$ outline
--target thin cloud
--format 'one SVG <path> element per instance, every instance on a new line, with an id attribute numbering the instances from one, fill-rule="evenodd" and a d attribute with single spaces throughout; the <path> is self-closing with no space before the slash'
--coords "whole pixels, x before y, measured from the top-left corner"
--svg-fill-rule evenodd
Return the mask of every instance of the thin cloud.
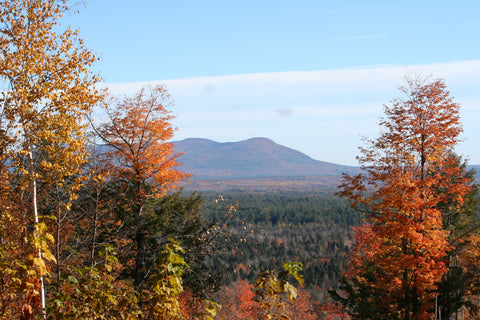
<path id="1" fill-rule="evenodd" d="M 292 115 L 293 111 L 291 108 L 279 108 L 274 110 L 281 116 L 284 117 L 288 117 Z"/>
<path id="2" fill-rule="evenodd" d="M 386 81 L 390 83 L 393 81 L 398 84 L 406 72 L 418 72 L 422 74 L 431 74 L 435 77 L 450 78 L 455 78 L 455 82 L 461 78 L 478 78 L 480 74 L 480 60 L 466 61 L 420 65 L 401 66 L 391 65 L 353 67 L 349 68 L 311 71 L 297 71 L 262 73 L 200 77 L 169 80 L 169 79 L 146 82 L 120 83 L 108 83 L 102 84 L 110 89 L 113 93 L 134 92 L 143 86 L 149 84 L 153 85 L 163 83 L 169 88 L 177 90 L 193 90 L 196 95 L 199 91 L 204 97 L 206 88 L 215 88 L 215 92 L 219 93 L 227 89 L 238 92 L 247 87 L 251 90 L 255 89 L 260 92 L 276 90 L 282 85 L 294 85 L 298 87 L 313 85 L 329 85 L 333 87 L 342 87 L 346 84 L 356 83 L 363 87 L 366 81 L 368 85 L 380 85 Z"/>
<path id="3" fill-rule="evenodd" d="M 301 143 L 304 152 L 316 159 L 345 164 L 356 164 L 357 147 L 361 145 L 360 136 L 374 137 L 378 132 L 378 120 L 383 114 L 383 105 L 402 95 L 398 88 L 406 74 L 416 73 L 444 79 L 455 101 L 463 105 L 465 143 L 459 146 L 460 153 L 469 157 L 472 163 L 480 163 L 480 148 L 472 147 L 480 144 L 479 120 L 478 112 L 480 104 L 480 60 L 425 65 L 403 66 L 386 65 L 328 70 L 282 72 L 203 77 L 135 83 L 106 84 L 114 94 L 129 94 L 148 84 L 165 84 L 176 103 L 172 110 L 175 116 L 174 125 L 178 128 L 175 139 L 201 137 L 219 141 L 237 141 L 256 136 L 268 137 L 281 144 L 293 147 Z M 272 118 L 272 113 L 279 115 Z"/>

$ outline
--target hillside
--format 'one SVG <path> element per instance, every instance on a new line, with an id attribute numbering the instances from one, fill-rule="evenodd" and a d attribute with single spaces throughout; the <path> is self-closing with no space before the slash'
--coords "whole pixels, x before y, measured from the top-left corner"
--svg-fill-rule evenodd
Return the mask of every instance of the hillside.
<path id="1" fill-rule="evenodd" d="M 358 168 L 316 160 L 296 150 L 278 144 L 268 138 L 253 138 L 245 141 L 221 143 L 206 139 L 190 138 L 180 141 L 174 142 L 175 151 L 183 153 L 180 159 L 183 171 L 193 174 L 194 180 L 211 179 L 239 179 L 262 178 L 279 178 L 309 176 L 338 176 L 345 172 L 351 173 L 358 172 Z"/>

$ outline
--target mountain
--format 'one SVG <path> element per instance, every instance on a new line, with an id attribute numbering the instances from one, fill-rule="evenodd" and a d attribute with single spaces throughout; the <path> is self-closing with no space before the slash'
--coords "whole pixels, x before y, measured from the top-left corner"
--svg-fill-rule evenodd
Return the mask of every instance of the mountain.
<path id="1" fill-rule="evenodd" d="M 475 176 L 478 180 L 480 177 L 480 165 L 467 165 L 467 170 L 475 170 Z"/>
<path id="2" fill-rule="evenodd" d="M 178 159 L 182 164 L 182 171 L 193 174 L 193 179 L 237 179 L 260 178 L 276 178 L 310 176 L 338 176 L 344 172 L 355 173 L 360 170 L 356 167 L 352 167 L 316 160 L 296 150 L 278 144 L 268 138 L 253 138 L 245 141 L 221 143 L 206 139 L 196 138 L 191 138 L 174 142 L 174 150 L 184 154 Z"/>

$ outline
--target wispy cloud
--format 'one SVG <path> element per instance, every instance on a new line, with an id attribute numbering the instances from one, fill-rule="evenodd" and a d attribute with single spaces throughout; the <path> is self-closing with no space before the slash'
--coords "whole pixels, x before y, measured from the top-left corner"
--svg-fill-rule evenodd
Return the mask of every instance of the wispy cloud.
<path id="1" fill-rule="evenodd" d="M 331 70 L 250 74 L 192 78 L 133 83 L 106 84 L 114 94 L 130 94 L 147 84 L 165 83 L 176 103 L 172 111 L 176 117 L 174 123 L 179 129 L 175 138 L 202 137 L 220 141 L 242 140 L 256 136 L 266 136 L 280 143 L 300 150 L 317 159 L 346 164 L 354 164 L 357 147 L 361 144 L 360 135 L 375 136 L 378 132 L 377 122 L 383 111 L 382 105 L 401 95 L 397 88 L 407 73 L 418 73 L 444 79 L 455 100 L 464 106 L 463 113 L 465 117 L 464 136 L 468 138 L 461 146 L 461 153 L 470 156 L 473 163 L 480 163 L 480 142 L 480 60 L 409 66 L 376 66 Z"/>
<path id="2" fill-rule="evenodd" d="M 288 117 L 292 115 L 293 111 L 293 109 L 289 108 L 279 108 L 274 110 L 281 116 L 284 117 Z"/>

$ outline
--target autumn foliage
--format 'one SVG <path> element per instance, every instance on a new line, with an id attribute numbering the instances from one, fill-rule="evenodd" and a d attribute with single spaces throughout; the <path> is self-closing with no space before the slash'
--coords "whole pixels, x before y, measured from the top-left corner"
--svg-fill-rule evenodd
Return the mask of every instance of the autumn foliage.
<path id="1" fill-rule="evenodd" d="M 141 88 L 132 98 L 127 96 L 122 99 L 112 97 L 105 105 L 105 110 L 108 116 L 108 121 L 102 124 L 97 131 L 102 140 L 110 147 L 109 154 L 115 161 L 117 168 L 118 179 L 123 179 L 136 189 L 139 204 L 149 196 L 163 196 L 169 189 L 176 188 L 177 182 L 189 176 L 175 169 L 179 164 L 176 160 L 179 155 L 174 152 L 173 145 L 169 141 L 173 136 L 175 130 L 171 123 L 172 117 L 169 110 L 173 103 L 167 90 L 162 84 L 154 87 Z M 143 187 L 149 183 L 152 187 L 148 191 Z"/>
<path id="2" fill-rule="evenodd" d="M 244 280 L 241 280 L 223 288 L 217 295 L 221 307 L 217 320 L 240 319 L 246 320 L 251 319 L 285 319 L 308 320 L 315 320 L 319 318 L 314 314 L 312 300 L 309 293 L 304 288 L 298 288 L 296 299 L 290 299 L 285 295 L 279 300 L 280 296 L 273 293 L 267 295 L 260 299 L 256 299 L 256 287 Z"/>
<path id="3" fill-rule="evenodd" d="M 126 229 L 125 238 L 134 240 L 134 247 L 130 249 L 135 260 L 134 272 L 134 285 L 137 290 L 141 305 L 143 298 L 143 286 L 147 283 L 146 244 L 148 234 L 147 229 L 146 206 L 149 199 L 161 197 L 165 195 L 167 191 L 177 187 L 177 182 L 189 176 L 175 169 L 178 165 L 176 159 L 179 155 L 174 152 L 172 144 L 167 141 L 173 137 L 174 129 L 170 124 L 171 117 L 167 108 L 172 103 L 169 95 L 164 86 L 157 86 L 153 88 L 142 89 L 133 97 L 125 97 L 120 100 L 113 98 L 104 106 L 109 120 L 95 129 L 99 137 L 105 142 L 108 149 L 106 154 L 111 166 L 116 186 L 126 202 L 120 203 L 126 215 L 122 219 L 129 219 L 133 222 L 131 230 Z"/>
<path id="4" fill-rule="evenodd" d="M 385 118 L 380 121 L 382 132 L 376 140 L 367 140 L 359 158 L 363 171 L 360 175 L 344 177 L 340 195 L 349 199 L 354 207 L 365 214 L 364 224 L 353 229 L 355 243 L 350 254 L 350 263 L 338 290 L 331 290 L 336 303 L 327 299 L 317 302 L 303 285 L 303 267 L 299 257 L 283 264 L 283 270 L 268 270 L 259 274 L 254 284 L 243 280 L 226 284 L 207 258 L 215 251 L 214 240 L 224 230 L 202 216 L 202 196 L 196 193 L 185 195 L 177 190 L 181 181 L 191 176 L 182 171 L 171 140 L 175 132 L 172 113 L 173 101 L 164 85 L 143 88 L 131 96 L 113 97 L 98 89 L 99 77 L 89 70 L 97 58 L 83 44 L 77 31 L 69 29 L 60 32 L 59 18 L 70 11 L 66 0 L 0 0 L 0 248 L 0 319 L 125 319 L 283 319 L 311 320 L 318 319 L 427 319 L 448 317 L 461 309 L 474 318 L 480 309 L 478 208 L 477 190 L 472 173 L 453 151 L 463 127 L 459 124 L 459 105 L 452 100 L 443 81 L 409 80 L 401 90 L 407 98 L 395 100 L 385 108 Z M 284 251 L 287 243 L 275 235 L 268 247 Z M 222 203 L 227 216 L 232 218 L 239 207 Z M 97 119 L 91 114 L 94 106 L 101 108 L 104 114 Z M 243 272 L 248 269 L 247 265 L 231 263 Z M 272 264 L 281 261 L 272 256 Z"/>
<path id="5" fill-rule="evenodd" d="M 448 255 L 454 244 L 449 242 L 449 231 L 444 227 L 443 218 L 450 211 L 460 209 L 471 189 L 471 179 L 449 179 L 452 175 L 463 176 L 461 167 L 453 165 L 455 161 L 452 152 L 462 130 L 459 120 L 459 105 L 452 100 L 443 81 L 439 80 L 428 82 L 421 79 L 410 79 L 401 90 L 407 97 L 403 100 L 396 100 L 384 108 L 385 118 L 381 120 L 382 134 L 375 140 L 366 140 L 367 147 L 361 148 L 362 155 L 358 158 L 364 173 L 356 176 L 345 176 L 339 195 L 349 198 L 354 206 L 365 213 L 365 225 L 356 230 L 356 242 L 352 252 L 350 268 L 346 274 L 350 284 L 350 306 L 352 313 L 363 320 L 368 313 L 386 314 L 386 319 L 431 319 L 434 315 L 435 299 L 439 283 L 448 270 Z M 448 212 L 440 205 L 450 203 Z"/>
<path id="6" fill-rule="evenodd" d="M 260 303 L 253 299 L 255 295 L 254 290 L 254 286 L 246 281 L 240 280 L 239 282 L 235 283 L 228 287 L 223 288 L 219 295 L 218 300 L 222 306 L 219 315 L 219 319 L 231 319 L 232 317 L 238 319 L 255 319 L 259 318 L 261 309 Z"/>
<path id="7" fill-rule="evenodd" d="M 31 319 L 34 315 L 45 312 L 45 281 L 49 277 L 52 265 L 58 262 L 58 247 L 53 247 L 54 233 L 61 233 L 61 225 L 53 224 L 55 213 L 65 215 L 80 186 L 82 166 L 86 161 L 85 134 L 85 117 L 101 97 L 95 86 L 99 78 L 89 70 L 96 57 L 84 47 L 76 32 L 70 29 L 58 32 L 58 19 L 69 9 L 65 1 L 52 0 L 40 1 L 0 1 L 0 77 L 3 86 L 0 101 L 0 169 L 3 183 L 1 200 L 3 209 L 1 213 L 2 226 L 7 230 L 2 234 L 1 279 L 11 284 L 3 289 L 0 305 L 3 317 L 14 318 L 13 314 L 22 314 L 22 319 Z M 64 194 L 61 200 L 52 196 L 55 192 Z"/>

